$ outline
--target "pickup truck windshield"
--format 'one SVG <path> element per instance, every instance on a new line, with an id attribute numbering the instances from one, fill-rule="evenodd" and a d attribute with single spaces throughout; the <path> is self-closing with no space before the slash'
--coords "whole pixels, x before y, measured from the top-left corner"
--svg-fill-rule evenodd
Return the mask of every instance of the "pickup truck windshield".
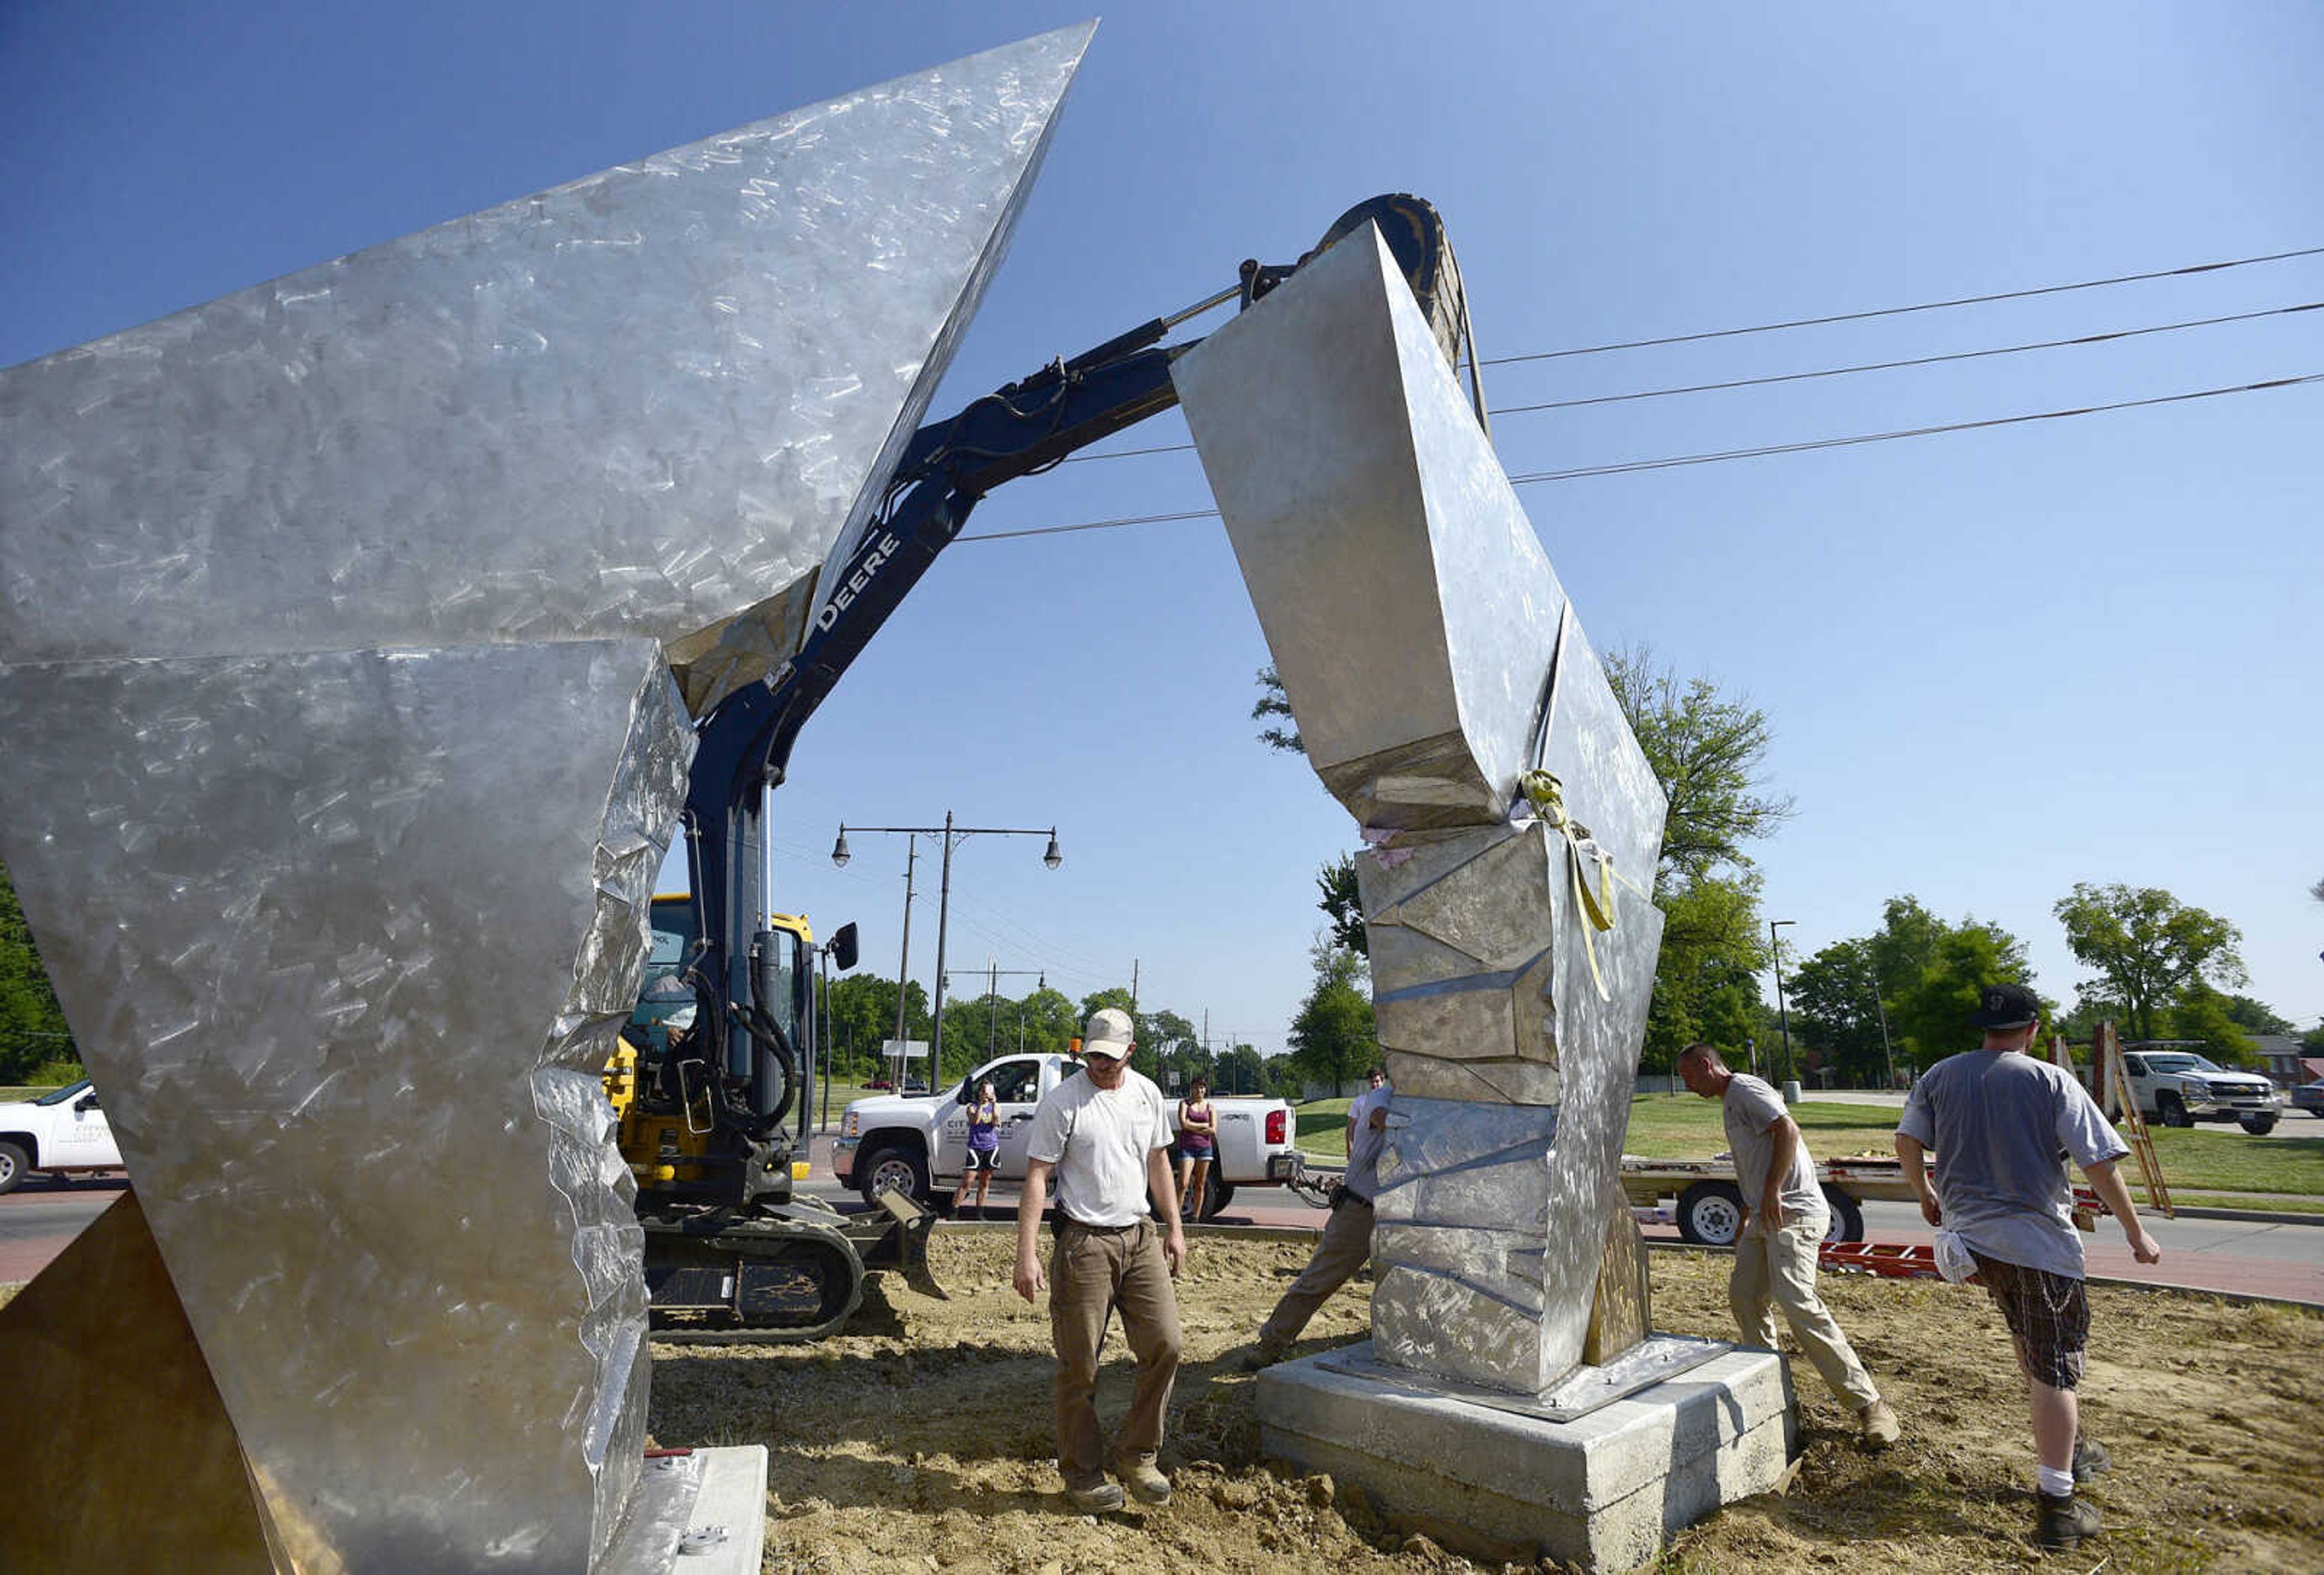
<path id="1" fill-rule="evenodd" d="M 89 1080 L 84 1079 L 42 1096 L 33 1102 L 37 1105 L 46 1107 L 62 1103 L 88 1091 L 92 1085 Z"/>
<path id="2" fill-rule="evenodd" d="M 2144 1058 L 2151 1073 L 2216 1072 L 2224 1070 L 2200 1055 L 2181 1053 L 2162 1055 L 2151 1054 Z"/>

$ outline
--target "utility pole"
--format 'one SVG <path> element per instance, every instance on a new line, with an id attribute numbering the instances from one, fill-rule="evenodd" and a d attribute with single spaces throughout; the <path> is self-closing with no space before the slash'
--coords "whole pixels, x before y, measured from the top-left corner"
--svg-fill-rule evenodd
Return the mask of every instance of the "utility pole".
<path id="1" fill-rule="evenodd" d="M 1779 1004 L 1779 1018 L 1784 1046 L 1782 1073 L 1782 1081 L 1786 1083 L 1794 1079 L 1791 1043 L 1788 1033 L 1788 1023 L 1782 974 L 1778 927 L 1794 925 L 1797 921 L 1786 920 L 1769 920 L 1772 955 Z"/>
<path id="2" fill-rule="evenodd" d="M 908 978 L 909 932 L 914 892 L 913 873 L 916 862 L 917 835 L 908 837 L 907 888 L 902 930 L 902 945 L 898 982 L 899 997 L 895 1037 L 899 1045 L 907 1039 L 906 1024 L 907 988 Z M 895 1081 L 899 1084 L 901 1081 L 900 1059 Z"/>
<path id="3" fill-rule="evenodd" d="M 1893 1091 L 1895 1084 L 1893 1055 L 1888 1027 L 1885 1013 L 1885 1002 L 1881 998 L 1877 972 L 1874 971 L 1871 976 L 1874 995 L 1883 1036 L 1884 1058 L 1886 1068 L 1886 1090 Z"/>
<path id="4" fill-rule="evenodd" d="M 946 982 L 945 962 L 948 935 L 948 905 L 952 857 L 957 843 L 973 835 L 1047 835 L 1048 842 L 1041 862 L 1054 871 L 1063 862 L 1054 825 L 1045 832 L 1035 828 L 957 827 L 954 812 L 947 810 L 942 827 L 857 826 L 856 831 L 886 834 L 941 835 L 944 846 L 932 1031 L 930 1084 L 933 1088 L 942 1064 L 943 1009 Z M 835 866 L 844 867 L 851 855 L 846 840 L 847 827 L 843 822 L 831 856 Z M 900 992 L 899 1039 L 902 1037 Z"/>

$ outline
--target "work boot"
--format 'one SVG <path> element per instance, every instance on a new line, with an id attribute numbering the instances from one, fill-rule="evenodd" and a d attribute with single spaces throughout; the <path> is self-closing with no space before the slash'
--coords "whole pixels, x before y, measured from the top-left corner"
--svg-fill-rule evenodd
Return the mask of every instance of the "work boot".
<path id="1" fill-rule="evenodd" d="M 2110 1455 L 2103 1444 L 2078 1436 L 2072 1456 L 2071 1471 L 2077 1484 L 2088 1481 L 2092 1476 L 2110 1470 Z"/>
<path id="2" fill-rule="evenodd" d="M 1289 1346 L 1261 1340 L 1244 1352 L 1240 1363 L 1241 1369 L 1246 1372 L 1256 1372 L 1286 1359 L 1289 1353 Z"/>
<path id="3" fill-rule="evenodd" d="M 1172 1497 L 1172 1486 L 1150 1459 L 1125 1458 L 1118 1463 L 1118 1472 L 1130 1495 L 1144 1505 L 1158 1506 L 1169 1503 Z"/>
<path id="4" fill-rule="evenodd" d="M 1095 1485 L 1085 1488 L 1067 1488 L 1067 1499 L 1075 1510 L 1093 1514 L 1120 1510 L 1124 1506 L 1122 1488 L 1112 1482 L 1102 1480 Z"/>
<path id="5" fill-rule="evenodd" d="M 2103 1527 L 2096 1509 L 2071 1495 L 2055 1496 L 2037 1490 L 2038 1509 L 2036 1540 L 2043 1548 L 2052 1550 L 2071 1550 L 2088 1538 L 2099 1534 Z"/>
<path id="6" fill-rule="evenodd" d="M 1875 1451 L 1884 1450 L 1896 1442 L 1901 1435 L 1900 1424 L 1892 1409 L 1883 1401 L 1877 1399 L 1858 1414 L 1860 1434 L 1867 1446 Z"/>

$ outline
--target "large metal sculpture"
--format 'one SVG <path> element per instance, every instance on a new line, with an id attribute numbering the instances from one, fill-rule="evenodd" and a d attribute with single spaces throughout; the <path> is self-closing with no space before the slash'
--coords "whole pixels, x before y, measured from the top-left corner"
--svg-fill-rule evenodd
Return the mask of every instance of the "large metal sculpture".
<path id="1" fill-rule="evenodd" d="M 1004 249 L 1090 30 L 1077 26 L 764 122 L 482 213 L 0 374 L 0 846 L 112 1119 L 160 1251 L 238 1441 L 276 1561 L 315 1570 L 585 1569 L 606 1557 L 634 1501 L 646 1401 L 645 1310 L 632 1193 L 595 1077 L 633 999 L 648 896 L 684 795 L 690 718 L 795 652 L 831 562 L 849 553 Z"/>
<path id="2" fill-rule="evenodd" d="M 1648 1339 L 1642 1255 L 1619 1189 L 1618 1161 L 1663 921 L 1648 898 L 1666 804 L 1530 524 L 1426 320 L 1374 233 L 1343 241 L 1180 360 L 1173 377 L 1313 765 L 1371 844 L 1357 860 L 1381 1041 L 1397 1090 L 1377 1205 L 1370 1345 L 1263 1374 L 1259 1405 L 1267 1445 L 1405 1503 L 1427 1496 L 1438 1518 L 1595 1565 L 1649 1555 L 1666 1529 L 1773 1478 L 1788 1444 L 1781 1368 L 1711 1342 Z M 1610 1403 L 1693 1368 L 1700 1392 L 1652 1407 Z"/>

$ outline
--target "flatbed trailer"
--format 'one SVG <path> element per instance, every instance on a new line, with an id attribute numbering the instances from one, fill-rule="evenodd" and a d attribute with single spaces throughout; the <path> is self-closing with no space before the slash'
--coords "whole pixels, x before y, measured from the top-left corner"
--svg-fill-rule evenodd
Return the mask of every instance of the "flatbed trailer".
<path id="1" fill-rule="evenodd" d="M 1621 1162 L 1623 1190 L 1643 1221 L 1675 1224 L 1684 1240 L 1701 1245 L 1727 1246 L 1733 1243 L 1745 1211 L 1732 1159 L 1726 1156 L 1706 1160 L 1648 1159 L 1625 1155 Z M 1832 1219 L 1826 1242 L 1860 1242 L 1864 1235 L 1860 1203 L 1868 1201 L 1915 1202 L 1915 1195 L 1895 1156 L 1856 1155 L 1819 1161 L 1814 1168 Z M 2089 1188 L 2075 1187 L 2075 1223 L 2084 1230 L 2093 1230 L 2102 1205 Z"/>

